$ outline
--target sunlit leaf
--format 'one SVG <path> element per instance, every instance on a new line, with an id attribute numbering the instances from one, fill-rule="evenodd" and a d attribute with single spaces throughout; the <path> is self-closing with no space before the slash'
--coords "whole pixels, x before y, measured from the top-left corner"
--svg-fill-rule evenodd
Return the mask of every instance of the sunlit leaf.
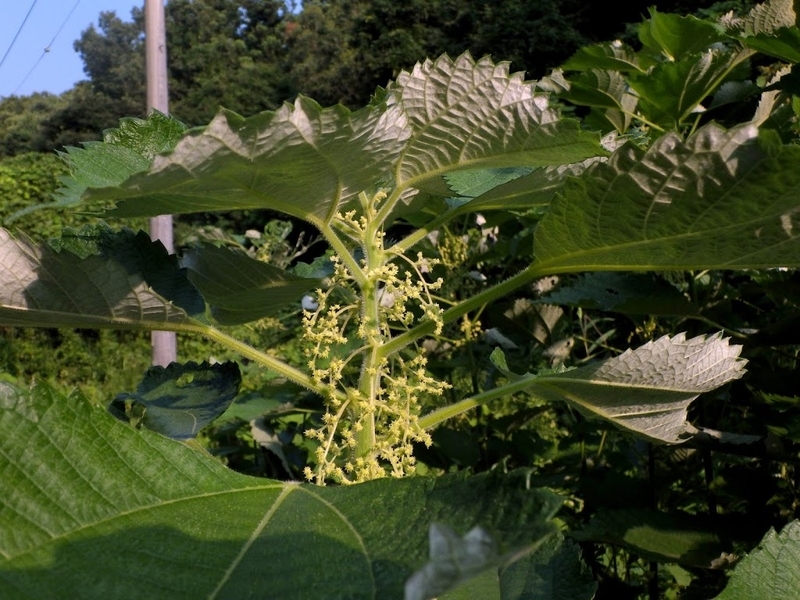
<path id="1" fill-rule="evenodd" d="M 494 64 L 486 57 L 475 62 L 467 53 L 453 61 L 446 56 L 419 64 L 410 72 L 403 72 L 388 89 L 402 106 L 412 129 L 411 137 L 396 168 L 396 179 L 402 187 L 430 187 L 432 192 L 441 190 L 440 175 L 456 169 L 472 169 L 483 167 L 547 166 L 576 162 L 603 152 L 598 151 L 599 139 L 581 132 L 576 121 L 561 120 L 556 109 L 550 106 L 546 95 L 534 93 L 534 83 L 524 81 L 522 72 L 509 75 L 507 63 Z"/>
<path id="2" fill-rule="evenodd" d="M 617 150 L 607 163 L 594 165 L 582 177 L 569 179 L 535 232 L 534 256 L 542 274 L 571 271 L 760 268 L 800 266 L 800 171 L 796 167 L 800 158 L 800 147 L 781 146 L 769 138 L 760 144 L 754 127 L 744 126 L 726 131 L 714 124 L 702 128 L 685 142 L 676 134 L 666 134 L 645 151 L 628 144 Z"/>
<path id="3" fill-rule="evenodd" d="M 736 567 L 724 591 L 715 598 L 719 600 L 749 600 L 756 598 L 775 600 L 794 600 L 800 596 L 800 571 L 797 567 L 800 562 L 800 521 L 795 520 L 788 523 L 779 534 L 774 529 L 770 529 L 757 548 L 744 558 Z"/>
<path id="4" fill-rule="evenodd" d="M 75 394 L 67 398 L 43 384 L 26 393 L 3 383 L 0 392 L 0 484 L 4 492 L 0 506 L 0 597 L 21 600 L 55 598 L 111 599 L 279 598 L 288 600 L 337 596 L 356 599 L 401 598 L 405 580 L 428 559 L 428 527 L 433 521 L 466 531 L 481 523 L 511 547 L 524 544 L 542 528 L 559 503 L 551 492 L 526 488 L 524 476 L 491 474 L 398 480 L 385 479 L 355 486 L 325 487 L 247 477 L 229 470 L 205 452 L 148 431 L 133 429 Z"/>
<path id="5" fill-rule="evenodd" d="M 552 401 L 565 401 L 586 414 L 606 420 L 621 428 L 654 441 L 678 444 L 687 436 L 686 421 L 688 407 L 699 394 L 709 391 L 743 376 L 745 362 L 739 358 L 742 346 L 732 346 L 718 334 L 710 337 L 700 336 L 688 339 L 681 333 L 671 338 L 666 336 L 612 358 L 565 372 L 540 375 L 512 376 L 518 380 L 530 380 L 527 392 Z M 492 359 L 501 370 L 508 371 L 495 349 Z"/>
<path id="6" fill-rule="evenodd" d="M 780 29 L 797 25 L 797 16 L 794 6 L 794 0 L 769 0 L 754 6 L 742 20 L 741 27 L 745 35 L 770 34 Z"/>
<path id="7" fill-rule="evenodd" d="M 713 44 L 726 39 L 721 27 L 707 20 L 702 20 L 691 15 L 683 16 L 672 14 L 659 13 L 655 8 L 650 7 L 650 18 L 639 26 L 639 38 L 643 45 L 656 52 L 663 52 L 670 60 L 674 61 L 705 50 Z"/>
<path id="8" fill-rule="evenodd" d="M 507 63 L 496 65 L 488 59 L 474 61 L 467 53 L 454 60 L 444 57 L 418 65 L 410 72 L 403 72 L 378 101 L 354 113 L 342 107 L 323 108 L 302 96 L 293 104 L 246 119 L 229 112 L 221 112 L 204 131 L 189 132 L 170 155 L 157 157 L 149 174 L 136 174 L 120 188 L 107 188 L 89 193 L 89 198 L 120 201 L 114 216 L 137 216 L 245 208 L 271 208 L 324 226 L 362 191 L 381 185 L 396 186 L 398 199 L 419 189 L 449 195 L 442 175 L 460 170 L 505 167 L 533 167 L 577 162 L 603 153 L 597 135 L 581 130 L 577 121 L 561 119 L 544 94 L 535 91 L 534 82 L 525 82 L 521 74 L 509 75 Z"/>

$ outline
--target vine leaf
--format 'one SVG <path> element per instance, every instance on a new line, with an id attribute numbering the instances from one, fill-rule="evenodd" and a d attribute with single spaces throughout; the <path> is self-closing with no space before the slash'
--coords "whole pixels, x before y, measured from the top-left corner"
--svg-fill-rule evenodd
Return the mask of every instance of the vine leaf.
<path id="1" fill-rule="evenodd" d="M 704 127 L 684 142 L 676 133 L 662 136 L 646 151 L 627 143 L 616 151 L 607 163 L 593 165 L 581 177 L 569 179 L 538 226 L 534 239 L 535 269 L 543 275 L 553 273 L 619 270 L 635 271 L 705 269 L 750 269 L 800 266 L 800 172 L 794 167 L 800 160 L 800 147 L 780 146 L 767 134 L 759 140 L 755 127 L 745 125 L 727 131 L 713 124 Z M 756 211 L 753 198 L 761 199 Z"/>
<path id="2" fill-rule="evenodd" d="M 119 185 L 136 172 L 147 171 L 157 154 L 171 151 L 187 129 L 184 124 L 155 110 L 146 119 L 122 118 L 118 128 L 105 131 L 102 142 L 86 142 L 80 147 L 67 147 L 64 152 L 59 153 L 71 172 L 70 176 L 60 178 L 64 186 L 56 191 L 53 203 L 35 205 L 19 211 L 10 217 L 7 222 L 31 212 L 45 208 L 70 207 L 80 203 L 83 193 L 89 188 Z"/>
<path id="3" fill-rule="evenodd" d="M 6 325 L 58 327 L 103 327 L 123 329 L 177 329 L 193 321 L 192 315 L 202 314 L 204 305 L 201 298 L 178 268 L 176 259 L 168 256 L 162 245 L 128 232 L 120 242 L 109 241 L 82 246 L 88 252 L 98 252 L 82 257 L 66 248 L 59 252 L 47 246 L 37 246 L 26 237 L 14 238 L 5 229 L 0 229 L 0 322 Z M 176 302 L 167 299 L 161 293 L 168 293 Z"/>
<path id="4" fill-rule="evenodd" d="M 293 302 L 298 302 L 305 293 L 320 285 L 320 279 L 295 276 L 281 269 L 252 258 L 241 252 L 210 245 L 203 246 L 187 251 L 179 263 L 188 270 L 187 276 L 211 307 L 211 314 L 217 322 L 227 325 L 246 323 L 274 314 Z"/>
<path id="5" fill-rule="evenodd" d="M 509 374 L 514 379 L 530 379 L 529 393 L 550 400 L 563 400 L 588 415 L 602 418 L 621 428 L 653 441 L 665 443 L 680 443 L 687 436 L 686 421 L 688 405 L 701 393 L 709 391 L 743 376 L 745 361 L 739 358 L 742 346 L 732 346 L 718 334 L 709 337 L 703 336 L 688 339 L 681 333 L 671 338 L 666 336 L 612 358 L 597 363 L 563 372 L 538 376 L 529 374 L 520 377 Z M 497 348 L 492 355 L 493 362 L 503 371 L 508 373 L 502 354 Z"/>
<path id="6" fill-rule="evenodd" d="M 649 10 L 651 17 L 639 26 L 639 38 L 643 45 L 652 51 L 666 55 L 670 61 L 677 61 L 706 49 L 711 45 L 718 42 L 724 41 L 726 37 L 721 27 L 709 21 L 699 19 L 691 15 L 685 16 L 666 13 L 660 13 L 652 6 Z"/>
<path id="7" fill-rule="evenodd" d="M 597 134 L 581 131 L 578 121 L 562 119 L 549 104 L 547 94 L 534 93 L 535 83 L 524 81 L 521 74 L 509 75 L 507 63 L 496 65 L 486 58 L 476 61 L 466 53 L 454 60 L 444 56 L 418 65 L 410 73 L 404 72 L 372 104 L 354 113 L 340 106 L 323 109 L 311 100 L 301 97 L 277 110 L 246 118 L 224 110 L 203 131 L 189 131 L 169 156 L 157 156 L 149 173 L 136 173 L 121 186 L 90 190 L 85 198 L 119 202 L 113 216 L 137 216 L 251 208 L 270 208 L 301 218 L 323 228 L 337 213 L 354 204 L 359 192 L 395 186 L 395 197 L 408 201 L 419 189 L 444 196 L 450 195 L 443 175 L 460 170 L 511 167 L 530 167 L 566 164 L 605 154 Z"/>
<path id="8" fill-rule="evenodd" d="M 184 440 L 195 437 L 202 428 L 209 424 L 226 411 L 238 393 L 241 382 L 241 376 L 237 362 L 229 362 L 211 365 L 207 363 L 199 364 L 191 362 L 185 364 L 173 363 L 166 367 L 156 366 L 149 368 L 134 393 L 119 394 L 109 405 L 108 411 L 119 419 L 175 439 Z"/>
<path id="9" fill-rule="evenodd" d="M 395 177 L 400 189 L 411 187 L 447 194 L 440 175 L 454 170 L 490 167 L 543 166 L 568 164 L 601 154 L 598 137 L 581 131 L 577 121 L 560 119 L 557 110 L 550 106 L 547 95 L 534 93 L 534 83 L 524 81 L 522 72 L 509 75 L 507 63 L 494 64 L 486 57 L 475 62 L 467 52 L 453 61 L 445 55 L 434 61 L 428 60 L 415 66 L 411 72 L 402 72 L 395 83 L 387 87 L 390 97 L 396 96 L 408 118 L 412 133 L 395 169 Z"/>
<path id="10" fill-rule="evenodd" d="M 232 472 L 205 452 L 146 430 L 133 429 L 76 394 L 66 397 L 44 383 L 25 391 L 2 383 L 0 393 L 0 485 L 5 492 L 0 503 L 0 597 L 23 600 L 62 597 L 101 599 L 281 598 L 286 600 L 329 597 L 332 589 L 341 597 L 365 599 L 402 597 L 404 581 L 427 560 L 428 525 L 435 521 L 463 531 L 480 524 L 496 533 L 499 541 L 512 547 L 527 544 L 561 503 L 551 492 L 527 488 L 524 474 L 385 479 L 354 486 L 324 487 L 254 478 Z"/>
<path id="11" fill-rule="evenodd" d="M 737 565 L 725 589 L 716 599 L 721 600 L 748 600 L 754 598 L 768 598 L 776 600 L 793 600 L 800 596 L 800 571 L 796 568 L 800 560 L 800 521 L 794 520 L 785 526 L 779 534 L 771 528 L 757 548 Z"/>

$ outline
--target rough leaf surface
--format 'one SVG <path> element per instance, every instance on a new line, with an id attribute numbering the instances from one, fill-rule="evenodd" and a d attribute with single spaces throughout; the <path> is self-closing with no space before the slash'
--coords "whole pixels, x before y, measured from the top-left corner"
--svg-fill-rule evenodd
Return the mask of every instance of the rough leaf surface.
<path id="1" fill-rule="evenodd" d="M 76 395 L 67 398 L 43 384 L 28 392 L 5 384 L 0 387 L 0 507 L 0 597 L 18 600 L 63 598 L 114 599 L 280 598 L 290 600 L 305 598 L 381 599 L 402 597 L 404 581 L 428 559 L 428 526 L 435 521 L 463 531 L 480 524 L 494 531 L 508 545 L 522 544 L 541 527 L 560 502 L 549 492 L 527 488 L 522 475 L 380 480 L 356 486 L 326 488 L 247 477 L 230 471 L 206 453 L 154 433 L 132 428 Z"/>
<path id="2" fill-rule="evenodd" d="M 800 171 L 796 167 L 800 158 L 800 147 L 780 147 L 769 139 L 757 140 L 755 127 L 743 126 L 727 131 L 713 124 L 704 127 L 684 142 L 675 134 L 666 134 L 645 151 L 627 143 L 615 152 L 606 164 L 596 164 L 580 177 L 568 180 L 561 194 L 556 197 L 535 233 L 535 259 L 543 274 L 570 271 L 724 269 L 787 267 L 800 266 Z M 754 199 L 759 199 L 758 209 L 754 211 Z"/>
<path id="3" fill-rule="evenodd" d="M 718 334 L 710 337 L 702 336 L 689 339 L 682 333 L 671 338 L 666 336 L 650 342 L 634 350 L 628 350 L 619 356 L 565 372 L 540 376 L 526 375 L 531 381 L 529 392 L 553 400 L 564 400 L 589 415 L 605 419 L 622 428 L 654 441 L 678 444 L 685 437 L 687 409 L 690 403 L 701 393 L 710 391 L 743 375 L 745 362 L 738 357 L 742 346 L 732 346 Z M 503 369 L 502 363 L 494 362 Z"/>

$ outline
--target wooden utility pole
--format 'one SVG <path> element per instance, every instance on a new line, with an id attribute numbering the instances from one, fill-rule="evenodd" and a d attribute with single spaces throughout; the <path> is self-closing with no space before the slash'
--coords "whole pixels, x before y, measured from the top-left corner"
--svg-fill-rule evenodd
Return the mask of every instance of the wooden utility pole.
<path id="1" fill-rule="evenodd" d="M 164 0 L 145 0 L 145 24 L 147 91 L 147 111 L 157 110 L 165 115 L 169 112 L 168 97 L 167 59 L 164 7 Z M 152 361 L 154 365 L 166 366 L 176 360 L 177 352 L 176 336 L 174 332 L 155 331 L 151 333 L 152 353 Z M 167 214 L 150 219 L 150 234 L 152 240 L 160 240 L 169 253 L 174 252 L 172 217 Z"/>

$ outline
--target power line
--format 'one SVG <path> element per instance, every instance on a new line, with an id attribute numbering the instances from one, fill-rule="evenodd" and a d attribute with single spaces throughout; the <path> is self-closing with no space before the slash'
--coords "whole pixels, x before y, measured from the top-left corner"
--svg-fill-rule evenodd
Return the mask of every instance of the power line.
<path id="1" fill-rule="evenodd" d="M 18 29 L 3 57 L 0 61 L 0 68 L 1 68 L 18 38 L 27 21 L 35 6 L 38 0 L 33 0 L 32 4 L 27 13 L 22 23 Z"/>
<path id="2" fill-rule="evenodd" d="M 72 8 L 58 29 L 50 42 L 46 47 L 36 62 L 28 72 L 12 94 L 12 95 L 16 95 L 17 91 L 22 87 L 29 77 L 37 67 L 46 54 L 49 53 L 58 36 L 61 32 L 82 0 L 76 0 L 76 1 Z"/>

